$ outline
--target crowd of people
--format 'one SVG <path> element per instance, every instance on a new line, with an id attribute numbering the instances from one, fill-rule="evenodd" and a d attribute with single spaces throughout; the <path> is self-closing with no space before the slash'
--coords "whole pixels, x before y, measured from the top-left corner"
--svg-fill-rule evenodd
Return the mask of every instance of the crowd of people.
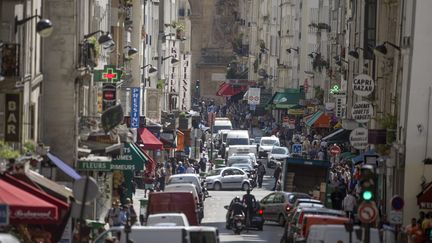
<path id="1" fill-rule="evenodd" d="M 432 240 L 432 212 L 428 212 L 426 213 L 422 211 L 419 213 L 419 217 L 417 220 L 416 218 L 412 218 L 411 223 L 404 227 L 403 230 L 407 235 L 408 241 L 408 243 L 412 243 L 431 242 Z"/>

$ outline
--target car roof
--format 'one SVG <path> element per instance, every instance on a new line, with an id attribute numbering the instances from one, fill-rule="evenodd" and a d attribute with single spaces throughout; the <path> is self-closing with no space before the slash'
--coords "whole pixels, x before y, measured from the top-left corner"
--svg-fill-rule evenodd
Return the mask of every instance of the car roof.
<path id="1" fill-rule="evenodd" d="M 296 209 L 298 210 L 296 211 L 302 211 L 307 214 L 309 212 L 320 212 L 336 214 L 344 215 L 344 213 L 343 211 L 326 208 L 310 207 L 301 207 Z"/>
<path id="2" fill-rule="evenodd" d="M 175 184 L 171 184 L 164 186 L 167 187 L 191 187 L 195 188 L 197 187 L 193 184 L 187 183 L 177 183 Z"/>
<path id="3" fill-rule="evenodd" d="M 309 203 L 318 203 L 322 204 L 323 203 L 319 200 L 311 198 L 298 198 L 296 201 L 296 203 L 308 202 Z"/>
<path id="4" fill-rule="evenodd" d="M 171 175 L 170 178 L 186 177 L 194 177 L 199 179 L 198 175 L 191 173 L 186 173 L 184 174 L 179 174 Z"/>

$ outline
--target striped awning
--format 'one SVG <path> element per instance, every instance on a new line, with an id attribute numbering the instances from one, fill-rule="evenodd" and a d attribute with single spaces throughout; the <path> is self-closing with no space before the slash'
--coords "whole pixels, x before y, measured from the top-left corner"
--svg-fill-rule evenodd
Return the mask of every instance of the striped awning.
<path id="1" fill-rule="evenodd" d="M 320 111 L 318 111 L 316 112 L 305 121 L 307 122 L 305 122 L 307 126 L 311 127 L 320 117 L 320 116 L 324 114 L 324 112 Z"/>

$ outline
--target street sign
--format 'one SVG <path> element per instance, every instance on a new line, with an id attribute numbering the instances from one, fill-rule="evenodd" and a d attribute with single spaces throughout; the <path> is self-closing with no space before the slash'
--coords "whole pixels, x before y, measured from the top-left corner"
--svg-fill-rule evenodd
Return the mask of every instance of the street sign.
<path id="1" fill-rule="evenodd" d="M 0 204 L 0 226 L 10 225 L 9 224 L 9 206 L 6 204 Z"/>
<path id="2" fill-rule="evenodd" d="M 330 147 L 330 152 L 332 156 L 335 156 L 341 153 L 341 148 L 339 146 L 335 145 L 334 145 Z"/>
<path id="3" fill-rule="evenodd" d="M 374 222 L 376 219 L 378 214 L 378 210 L 374 203 L 368 202 L 362 202 L 359 207 L 358 210 L 358 215 L 360 222 L 368 224 Z"/>
<path id="4" fill-rule="evenodd" d="M 373 92 L 374 88 L 374 80 L 369 76 L 365 74 L 360 74 L 354 78 L 353 85 L 353 92 L 357 95 L 362 97 L 370 95 Z"/>
<path id="5" fill-rule="evenodd" d="M 292 147 L 292 153 L 295 154 L 302 154 L 302 144 L 293 144 Z"/>
<path id="6" fill-rule="evenodd" d="M 372 104 L 366 101 L 361 101 L 356 103 L 355 103 L 352 108 L 352 117 L 356 122 L 361 123 L 367 123 L 372 117 L 374 112 Z"/>
<path id="7" fill-rule="evenodd" d="M 394 210 L 390 210 L 389 218 L 389 222 L 392 224 L 398 224 L 398 225 L 402 224 L 403 220 L 403 212 L 401 211 Z"/>
<path id="8" fill-rule="evenodd" d="M 391 200 L 391 205 L 393 210 L 399 211 L 403 209 L 404 205 L 404 201 L 402 197 L 398 195 L 395 195 Z"/>
<path id="9" fill-rule="evenodd" d="M 250 110 L 253 111 L 257 110 L 256 109 L 256 105 L 251 104 L 250 106 Z"/>
<path id="10" fill-rule="evenodd" d="M 368 130 L 365 128 L 359 127 L 351 131 L 349 139 L 350 141 L 351 146 L 352 146 L 357 149 L 366 149 L 368 145 Z"/>
<path id="11" fill-rule="evenodd" d="M 260 103 L 260 88 L 249 88 L 248 91 L 248 104 L 251 105 L 259 105 Z"/>

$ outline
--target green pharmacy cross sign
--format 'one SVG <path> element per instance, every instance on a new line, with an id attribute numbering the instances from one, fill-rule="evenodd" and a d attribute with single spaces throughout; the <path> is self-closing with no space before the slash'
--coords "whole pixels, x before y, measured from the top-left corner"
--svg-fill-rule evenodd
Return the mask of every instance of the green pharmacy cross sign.
<path id="1" fill-rule="evenodd" d="M 339 93 L 340 89 L 338 85 L 333 85 L 335 86 L 331 87 L 330 92 L 331 94 L 338 93 Z"/>
<path id="2" fill-rule="evenodd" d="M 94 81 L 97 82 L 111 83 L 115 83 L 119 81 L 121 77 L 122 71 L 117 69 L 115 65 L 105 65 L 103 70 L 95 70 L 93 71 Z"/>

